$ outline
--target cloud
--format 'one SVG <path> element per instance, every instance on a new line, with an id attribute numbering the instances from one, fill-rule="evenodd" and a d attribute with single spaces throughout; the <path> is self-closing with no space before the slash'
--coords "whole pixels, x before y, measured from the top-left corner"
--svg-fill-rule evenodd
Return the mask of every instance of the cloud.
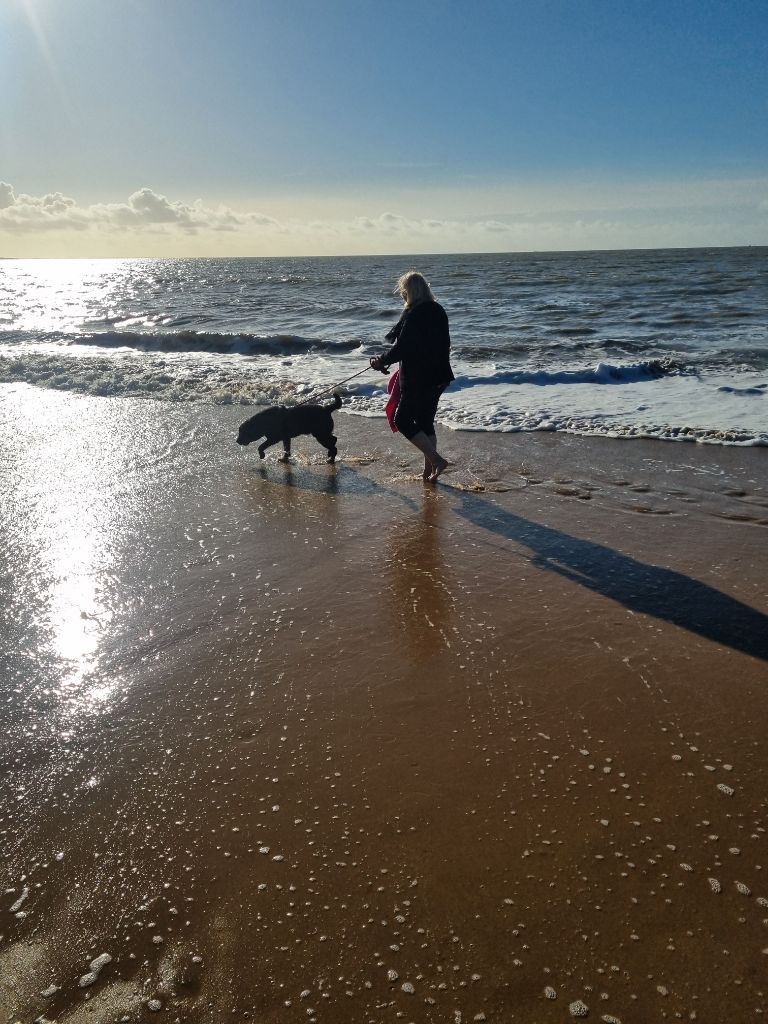
<path id="1" fill-rule="evenodd" d="M 0 182 L 0 230 L 4 229 L 13 232 L 26 232 L 49 228 L 66 227 L 81 230 L 88 226 L 88 218 L 84 211 L 78 208 L 76 201 L 58 192 L 35 197 L 24 194 L 16 194 L 12 186 Z"/>
<path id="2" fill-rule="evenodd" d="M 175 200 L 144 185 L 123 201 L 83 204 L 59 191 L 37 196 L 17 192 L 12 185 L 0 181 L 0 241 L 13 239 L 14 255 L 283 255 L 372 253 L 513 251 L 714 245 L 764 244 L 763 218 L 754 214 L 768 212 L 764 178 L 734 196 L 733 189 L 720 188 L 722 204 L 715 203 L 715 193 L 702 193 L 687 203 L 676 191 L 671 198 L 651 189 L 639 199 L 635 189 L 625 190 L 624 204 L 603 194 L 569 195 L 556 190 L 526 202 L 525 197 L 484 192 L 468 197 L 465 192 L 406 195 L 400 200 L 402 212 L 389 208 L 376 212 L 377 196 L 360 197 L 358 209 L 337 196 L 296 203 L 277 200 L 277 217 L 258 210 L 237 210 L 227 206 Z"/>
<path id="3" fill-rule="evenodd" d="M 38 197 L 16 192 L 10 184 L 0 183 L 0 231 L 18 234 L 73 230 L 100 232 L 144 232 L 194 234 L 202 232 L 244 232 L 256 230 L 267 234 L 311 238 L 327 237 L 426 238 L 440 236 L 460 237 L 468 232 L 498 234 L 511 231 L 514 226 L 497 220 L 465 221 L 450 219 L 408 217 L 388 210 L 377 215 L 335 219 L 281 220 L 256 211 L 239 212 L 224 206 L 209 208 L 200 200 L 190 204 L 182 201 L 174 201 L 146 186 L 132 193 L 126 202 L 81 205 L 74 199 L 57 192 Z"/>
<path id="4" fill-rule="evenodd" d="M 151 230 L 156 231 L 179 230 L 190 235 L 203 231 L 233 231 L 254 226 L 279 231 L 283 228 L 275 219 L 259 213 L 238 213 L 226 207 L 208 208 L 199 200 L 191 204 L 172 200 L 148 187 L 144 187 L 130 195 L 127 202 L 81 205 L 74 199 L 57 192 L 38 197 L 22 193 L 17 195 L 10 184 L 0 181 L 0 230 L 16 234 L 62 230 L 127 231 Z"/>
<path id="5" fill-rule="evenodd" d="M 15 197 L 13 187 L 9 184 L 4 182 L 0 182 L 0 211 L 9 207 L 15 202 Z"/>
<path id="6" fill-rule="evenodd" d="M 459 236 L 473 230 L 484 230 L 486 222 L 428 218 L 410 218 L 403 215 L 390 212 L 384 212 L 375 216 L 360 216 L 349 219 L 327 220 L 312 220 L 307 222 L 289 221 L 284 225 L 286 231 L 295 234 L 327 235 L 353 237 L 374 236 L 378 238 L 418 237 L 425 238 L 437 236 Z"/>
<path id="7" fill-rule="evenodd" d="M 172 203 L 166 197 L 156 193 L 148 187 L 144 187 L 130 196 L 127 206 L 117 206 L 113 212 L 116 217 L 125 217 L 129 223 L 150 224 L 175 223 L 189 228 L 194 222 L 193 209 L 180 202 Z"/>

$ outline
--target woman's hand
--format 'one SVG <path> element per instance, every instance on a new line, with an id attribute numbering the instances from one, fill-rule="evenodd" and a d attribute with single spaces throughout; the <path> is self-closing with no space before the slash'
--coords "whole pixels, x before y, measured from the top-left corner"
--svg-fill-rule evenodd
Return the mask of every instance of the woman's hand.
<path id="1" fill-rule="evenodd" d="M 381 356 L 370 357 L 370 367 L 381 372 L 386 372 Z"/>

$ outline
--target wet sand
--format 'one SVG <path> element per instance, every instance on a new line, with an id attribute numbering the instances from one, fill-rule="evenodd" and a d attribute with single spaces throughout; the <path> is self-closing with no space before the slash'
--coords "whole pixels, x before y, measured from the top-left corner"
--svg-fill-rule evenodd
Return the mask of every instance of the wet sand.
<path id="1" fill-rule="evenodd" d="M 78 397 L 24 387 L 0 389 L 2 642 L 0 1020 L 94 1022 L 164 1019 L 187 1022 L 562 1022 L 584 1012 L 606 1022 L 761 1020 L 768 1006 L 768 607 L 766 569 L 768 453 L 762 450 L 536 435 L 441 434 L 441 448 L 456 464 L 436 487 L 422 485 L 417 460 L 382 421 L 337 416 L 341 461 L 329 468 L 311 440 L 298 441 L 291 466 L 236 448 L 233 434 L 248 411 Z"/>

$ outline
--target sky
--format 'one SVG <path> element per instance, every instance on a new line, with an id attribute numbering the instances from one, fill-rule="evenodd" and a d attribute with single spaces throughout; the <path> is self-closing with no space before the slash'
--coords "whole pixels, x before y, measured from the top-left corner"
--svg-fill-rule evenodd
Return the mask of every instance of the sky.
<path id="1" fill-rule="evenodd" d="M 292 255 L 531 251 L 768 244 L 768 0 L 371 0 L 0 0 L 0 257 Z"/>

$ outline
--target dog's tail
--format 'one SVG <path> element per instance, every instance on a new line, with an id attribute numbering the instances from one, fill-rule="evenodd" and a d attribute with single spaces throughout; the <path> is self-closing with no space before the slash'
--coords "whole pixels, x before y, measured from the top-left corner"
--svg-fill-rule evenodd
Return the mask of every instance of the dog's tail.
<path id="1" fill-rule="evenodd" d="M 342 400 L 341 396 L 339 392 L 334 392 L 334 402 L 328 406 L 326 408 L 332 411 L 340 408 L 342 404 Z"/>

